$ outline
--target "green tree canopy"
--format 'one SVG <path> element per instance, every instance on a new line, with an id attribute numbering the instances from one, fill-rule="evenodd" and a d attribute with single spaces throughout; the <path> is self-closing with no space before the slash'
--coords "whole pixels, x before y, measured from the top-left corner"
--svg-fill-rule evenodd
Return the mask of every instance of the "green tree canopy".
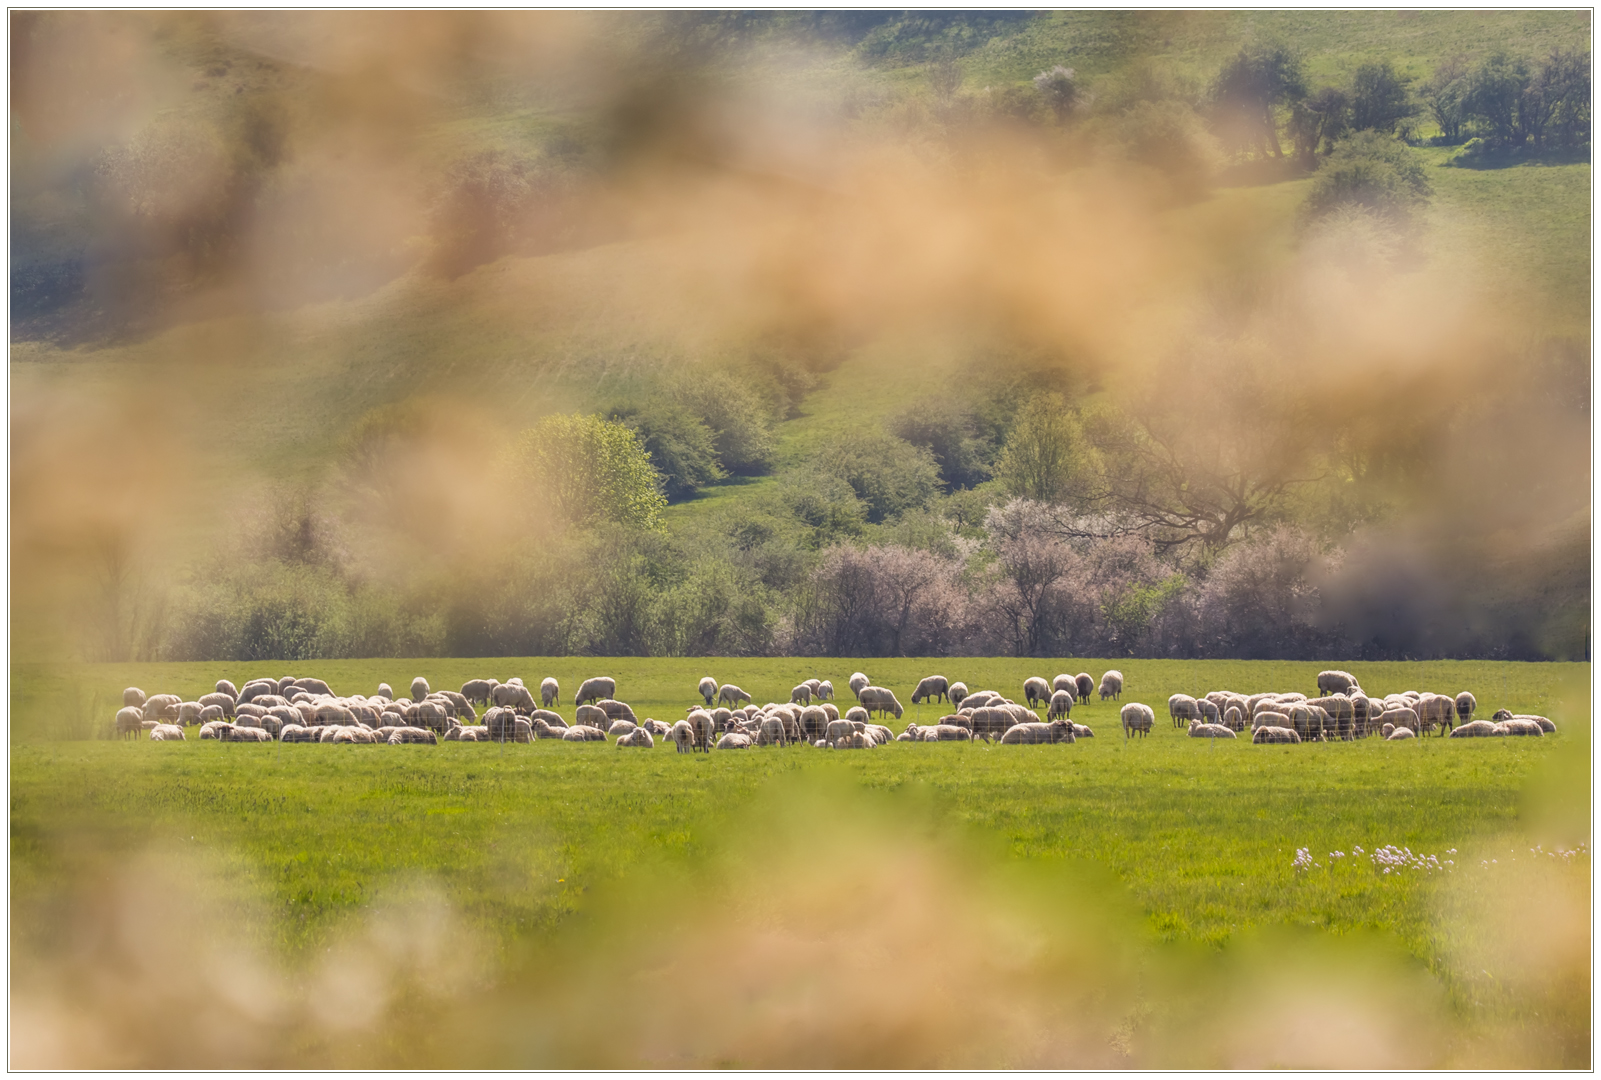
<path id="1" fill-rule="evenodd" d="M 515 450 L 516 463 L 540 509 L 547 509 L 575 525 L 586 526 L 607 522 L 652 530 L 662 528 L 661 512 L 667 502 L 659 487 L 659 477 L 638 434 L 623 424 L 593 415 L 552 414 L 520 436 Z"/>
<path id="2" fill-rule="evenodd" d="M 1432 191 L 1422 164 L 1409 148 L 1391 137 L 1372 130 L 1356 134 L 1341 142 L 1318 173 L 1308 198 L 1307 211 L 1311 217 L 1319 217 L 1338 207 L 1353 206 L 1362 207 L 1394 223 L 1404 223 L 1426 203 Z"/>
<path id="3" fill-rule="evenodd" d="M 996 477 L 1010 494 L 1040 501 L 1059 502 L 1087 495 L 1098 467 L 1095 451 L 1086 438 L 1076 416 L 1071 412 L 1060 394 L 1044 393 L 1028 399 L 1008 437 L 995 469 Z"/>

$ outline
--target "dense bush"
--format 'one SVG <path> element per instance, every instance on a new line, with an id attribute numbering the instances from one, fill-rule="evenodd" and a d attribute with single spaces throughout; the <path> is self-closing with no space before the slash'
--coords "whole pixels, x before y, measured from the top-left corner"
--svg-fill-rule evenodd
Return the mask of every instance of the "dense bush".
<path id="1" fill-rule="evenodd" d="M 886 432 L 866 428 L 849 431 L 831 440 L 814 457 L 816 472 L 845 481 L 863 505 L 868 522 L 880 523 L 907 510 L 925 506 L 940 488 L 940 476 L 932 454 Z"/>
<path id="2" fill-rule="evenodd" d="M 1382 217 L 1397 225 L 1406 225 L 1425 206 L 1432 191 L 1422 164 L 1405 144 L 1375 131 L 1359 132 L 1340 143 L 1317 174 L 1307 200 L 1306 211 L 1310 217 L 1317 218 L 1338 208 L 1359 207 Z"/>

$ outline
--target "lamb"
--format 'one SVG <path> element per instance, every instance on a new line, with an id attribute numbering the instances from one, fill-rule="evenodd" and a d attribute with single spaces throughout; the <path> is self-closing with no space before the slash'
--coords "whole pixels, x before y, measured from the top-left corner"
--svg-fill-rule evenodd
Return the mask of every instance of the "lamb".
<path id="1" fill-rule="evenodd" d="M 150 732 L 150 741 L 186 741 L 182 726 L 167 724 L 157 724 Z"/>
<path id="2" fill-rule="evenodd" d="M 918 684 L 911 698 L 913 704 L 920 704 L 925 700 L 935 701 L 944 700 L 949 700 L 949 682 L 944 676 L 934 675 L 923 678 Z"/>
<path id="3" fill-rule="evenodd" d="M 870 685 L 870 681 L 864 673 L 858 671 L 852 674 L 848 682 L 848 686 L 859 699 L 862 689 Z"/>
<path id="4" fill-rule="evenodd" d="M 426 699 L 431 691 L 427 681 L 424 677 L 418 676 L 412 681 L 410 689 L 410 696 L 413 701 L 420 701 Z"/>
<path id="5" fill-rule="evenodd" d="M 1121 672 L 1114 669 L 1104 673 L 1100 683 L 1099 693 L 1103 702 L 1109 698 L 1113 700 L 1118 700 L 1124 687 L 1124 681 Z"/>
<path id="6" fill-rule="evenodd" d="M 1025 680 L 1023 687 L 1026 699 L 1030 708 L 1036 707 L 1036 702 L 1044 702 L 1050 699 L 1052 691 L 1046 680 L 1040 677 L 1031 677 Z"/>
<path id="7" fill-rule="evenodd" d="M 1410 729 L 1404 726 L 1394 727 L 1386 737 L 1386 741 L 1394 741 L 1414 738 L 1414 732 Z"/>
<path id="8" fill-rule="evenodd" d="M 812 697 L 812 688 L 806 683 L 802 683 L 792 688 L 790 702 L 809 705 Z"/>
<path id="9" fill-rule="evenodd" d="M 717 704 L 721 705 L 725 704 L 736 708 L 741 701 L 752 702 L 752 696 L 734 684 L 723 684 L 719 689 L 717 695 Z"/>
<path id="10" fill-rule="evenodd" d="M 487 706 L 490 702 L 490 695 L 497 682 L 491 679 L 472 679 L 464 683 L 460 690 L 461 696 L 470 702 Z"/>
<path id="11" fill-rule="evenodd" d="M 1459 721 L 1466 722 L 1471 720 L 1477 704 L 1474 695 L 1470 692 L 1464 691 L 1455 696 L 1455 707 Z"/>
<path id="12" fill-rule="evenodd" d="M 119 737 L 140 732 L 142 722 L 144 718 L 142 708 L 127 705 L 116 713 L 115 728 L 116 732 Z"/>
<path id="13" fill-rule="evenodd" d="M 1188 735 L 1193 738 L 1208 738 L 1212 739 L 1221 738 L 1233 739 L 1237 737 L 1233 730 L 1223 725 L 1204 723 L 1198 719 L 1194 719 L 1189 723 Z"/>
<path id="14" fill-rule="evenodd" d="M 1076 695 L 1075 691 L 1070 691 L 1063 689 L 1056 690 L 1051 696 L 1047 716 L 1048 721 L 1069 717 Z"/>
<path id="15" fill-rule="evenodd" d="M 537 739 L 562 739 L 567 729 L 566 725 L 556 726 L 552 725 L 541 717 L 535 715 L 530 721 L 533 736 Z"/>
<path id="16" fill-rule="evenodd" d="M 720 750 L 729 749 L 743 749 L 752 747 L 752 741 L 749 735 L 737 732 L 729 732 L 721 737 L 714 748 Z"/>
<path id="17" fill-rule="evenodd" d="M 1291 728 L 1269 725 L 1265 725 L 1255 728 L 1252 740 L 1253 744 L 1277 744 L 1288 743 L 1297 744 L 1302 741 L 1298 733 Z"/>
<path id="18" fill-rule="evenodd" d="M 1449 738 L 1492 737 L 1504 734 L 1494 722 L 1482 720 L 1472 720 L 1459 725 L 1450 733 Z"/>
<path id="19" fill-rule="evenodd" d="M 968 689 L 965 683 L 959 681 L 950 685 L 947 694 L 947 700 L 955 707 L 959 707 L 968 695 Z"/>
<path id="20" fill-rule="evenodd" d="M 822 680 L 814 696 L 823 701 L 831 701 L 834 697 L 834 689 L 830 680 Z"/>
<path id="21" fill-rule="evenodd" d="M 863 707 L 867 709 L 870 715 L 875 711 L 879 713 L 892 712 L 896 719 L 901 719 L 904 709 L 894 695 L 888 688 L 869 686 L 863 688 L 857 697 Z"/>
<path id="22" fill-rule="evenodd" d="M 607 698 L 615 698 L 616 688 L 616 680 L 609 677 L 593 677 L 584 681 L 575 695 L 574 706 Z"/>
<path id="23" fill-rule="evenodd" d="M 1195 698 L 1185 694 L 1175 694 L 1170 697 L 1168 704 L 1173 726 L 1177 728 L 1190 721 L 1201 719 L 1201 713 L 1198 702 Z"/>
<path id="24" fill-rule="evenodd" d="M 1154 724 L 1154 710 L 1144 704 L 1131 702 L 1123 706 L 1120 712 L 1120 717 L 1126 736 L 1136 732 L 1144 737 L 1150 734 Z M 1103 677 L 1102 689 L 1104 701 L 1106 684 Z"/>

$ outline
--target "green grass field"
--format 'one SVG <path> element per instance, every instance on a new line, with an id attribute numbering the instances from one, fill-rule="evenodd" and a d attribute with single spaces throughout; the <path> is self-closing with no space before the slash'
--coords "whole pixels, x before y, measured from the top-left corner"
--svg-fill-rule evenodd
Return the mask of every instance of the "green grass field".
<path id="1" fill-rule="evenodd" d="M 789 784 L 875 793 L 905 821 L 973 846 L 991 867 L 1082 868 L 1097 900 L 1133 920 L 1132 939 L 1163 950 L 1212 950 L 1287 929 L 1377 943 L 1437 980 L 1461 1015 L 1505 1004 L 1505 990 L 1461 963 L 1460 927 L 1440 914 L 1485 857 L 1530 846 L 1531 792 L 1564 771 L 1588 783 L 1588 741 L 1559 699 L 1587 666 L 1477 662 L 1349 665 L 1372 693 L 1408 688 L 1473 689 L 1484 712 L 1500 707 L 1553 714 L 1562 729 L 1548 739 L 1370 741 L 1278 747 L 1190 739 L 1165 722 L 1166 695 L 1214 688 L 1314 690 L 1317 663 L 1121 661 L 1130 699 L 1153 704 L 1160 718 L 1149 739 L 1119 739 L 1115 703 L 1095 701 L 1073 712 L 1097 734 L 1070 747 L 892 743 L 875 751 L 833 752 L 801 747 L 680 756 L 664 741 L 651 751 L 624 751 L 607 744 L 375 746 L 172 744 L 80 738 L 113 713 L 123 685 L 196 696 L 221 676 L 316 674 L 345 692 L 406 685 L 420 672 L 437 688 L 485 675 L 559 678 L 570 717 L 572 691 L 585 674 L 611 673 L 640 716 L 680 717 L 702 672 L 741 684 L 764 702 L 813 674 L 842 685 L 857 665 L 908 700 L 913 679 L 934 670 L 1017 697 L 1024 676 L 1111 667 L 1108 661 L 710 659 L 505 659 L 15 667 L 11 772 L 13 941 L 25 948 L 60 940 L 65 900 L 82 878 L 141 851 L 175 851 L 208 861 L 234 904 L 247 902 L 259 915 L 230 924 L 255 948 L 296 970 L 342 944 L 370 914 L 419 881 L 432 882 L 469 937 L 512 968 L 593 920 L 591 897 L 616 905 L 642 867 L 695 868 L 736 833 L 752 833 L 751 808 Z M 1440 860 L 1440 871 L 1382 870 L 1371 854 L 1387 845 Z M 1317 865 L 1294 866 L 1299 848 Z"/>

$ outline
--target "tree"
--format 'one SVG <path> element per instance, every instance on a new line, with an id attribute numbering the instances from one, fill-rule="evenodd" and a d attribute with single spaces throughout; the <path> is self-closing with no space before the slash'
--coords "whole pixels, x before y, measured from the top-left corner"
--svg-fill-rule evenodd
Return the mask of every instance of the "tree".
<path id="1" fill-rule="evenodd" d="M 1427 203 L 1432 190 L 1422 165 L 1410 149 L 1393 138 L 1367 130 L 1343 141 L 1316 176 L 1305 207 L 1309 217 L 1316 218 L 1342 207 L 1361 207 L 1396 225 L 1406 225 L 1414 213 Z"/>
<path id="2" fill-rule="evenodd" d="M 916 402 L 892 418 L 888 426 L 891 433 L 915 446 L 927 449 L 932 455 L 947 490 L 970 488 L 990 478 L 990 465 L 994 455 L 994 445 L 978 431 L 975 417 L 967 408 L 942 396 Z"/>
<path id="3" fill-rule="evenodd" d="M 1496 147 L 1508 148 L 1520 145 L 1527 140 L 1525 98 L 1532 80 L 1527 61 L 1509 56 L 1505 51 L 1497 51 L 1481 62 L 1468 76 L 1464 105 L 1465 110 L 1483 128 L 1487 141 Z"/>
<path id="4" fill-rule="evenodd" d="M 1589 141 L 1591 121 L 1591 66 L 1589 53 L 1555 49 L 1548 57 L 1535 77 L 1528 95 L 1537 103 L 1540 120 L 1538 128 L 1531 122 L 1527 125 L 1542 149 L 1548 140 L 1570 150 Z"/>
<path id="5" fill-rule="evenodd" d="M 1244 46 L 1223 68 L 1212 85 L 1212 97 L 1217 113 L 1220 137 L 1234 150 L 1266 151 L 1277 157 L 1283 156 L 1278 139 L 1277 109 L 1300 100 L 1307 94 L 1299 56 L 1285 45 L 1273 43 Z"/>
<path id="6" fill-rule="evenodd" d="M 1312 164 L 1321 145 L 1326 153 L 1332 153 L 1336 141 L 1349 130 L 1351 109 L 1349 96 L 1343 91 L 1334 87 L 1324 87 L 1304 100 L 1296 103 L 1292 108 L 1289 130 L 1297 152 L 1308 165 Z"/>
<path id="7" fill-rule="evenodd" d="M 1421 88 L 1422 99 L 1446 140 L 1453 143 L 1461 140 L 1463 127 L 1469 118 L 1465 103 L 1468 87 L 1469 66 L 1466 56 L 1459 54 L 1441 62 L 1430 79 Z"/>
<path id="8" fill-rule="evenodd" d="M 667 502 L 659 487 L 659 478 L 638 435 L 623 424 L 592 415 L 555 414 L 521 435 L 515 450 L 515 460 L 536 509 L 554 513 L 574 525 L 588 526 L 606 522 L 651 530 L 662 528 L 661 511 Z"/>
<path id="9" fill-rule="evenodd" d="M 939 477 L 932 453 L 882 431 L 863 429 L 847 432 L 833 440 L 818 453 L 815 464 L 818 471 L 834 476 L 846 482 L 865 506 L 869 522 L 880 523 L 909 509 L 924 507 L 939 489 Z"/>
<path id="10" fill-rule="evenodd" d="M 1081 426 L 1059 393 L 1035 395 L 1027 401 L 1011 431 L 996 465 L 996 477 L 1011 494 L 1040 501 L 1057 502 L 1087 495 L 1093 486 L 1096 469 L 1095 453 L 1085 438 Z"/>
<path id="11" fill-rule="evenodd" d="M 663 491 L 670 502 L 685 499 L 695 494 L 701 487 L 725 478 L 727 474 L 718 464 L 712 432 L 699 418 L 672 403 L 653 401 L 641 407 L 614 409 L 609 419 L 621 422 L 637 433 L 662 481 Z"/>
<path id="12" fill-rule="evenodd" d="M 1076 108 L 1081 96 L 1074 70 L 1058 64 L 1034 76 L 1032 82 L 1041 97 L 1052 110 L 1058 121 L 1065 119 Z"/>
<path id="13" fill-rule="evenodd" d="M 1398 73 L 1389 60 L 1359 66 L 1353 76 L 1350 98 L 1350 126 L 1355 131 L 1372 130 L 1393 135 L 1399 122 L 1415 114 L 1417 107 L 1411 97 L 1409 86 L 1411 79 Z"/>

